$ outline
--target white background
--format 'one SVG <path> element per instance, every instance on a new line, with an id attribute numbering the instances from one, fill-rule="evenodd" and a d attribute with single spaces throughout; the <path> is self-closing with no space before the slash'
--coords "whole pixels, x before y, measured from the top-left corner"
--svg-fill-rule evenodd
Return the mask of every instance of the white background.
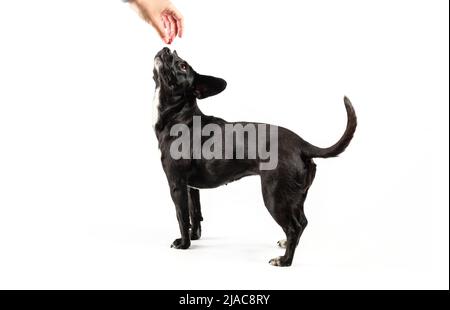
<path id="1" fill-rule="evenodd" d="M 310 224 L 301 239 L 292 268 L 279 269 L 269 265 L 268 260 L 283 253 L 275 244 L 284 235 L 263 206 L 259 178 L 249 178 L 222 188 L 200 192 L 204 216 L 202 241 L 196 241 L 187 252 L 168 248 L 179 231 L 151 125 L 151 104 L 154 88 L 152 72 L 154 54 L 163 46 L 153 30 L 120 0 L 41 1 L 0 1 L 0 288 L 86 289 L 449 289 L 448 125 L 449 1 L 382 0 L 372 1 L 349 0 L 247 1 L 179 0 L 175 2 L 186 18 L 186 35 L 173 46 L 201 73 L 220 76 L 228 81 L 229 88 L 220 95 L 199 103 L 204 112 L 228 119 L 266 122 L 287 126 L 315 145 L 329 146 L 342 135 L 346 122 L 342 96 L 349 95 L 360 118 L 356 136 L 348 150 L 338 159 L 317 160 L 318 172 L 305 207 Z"/>

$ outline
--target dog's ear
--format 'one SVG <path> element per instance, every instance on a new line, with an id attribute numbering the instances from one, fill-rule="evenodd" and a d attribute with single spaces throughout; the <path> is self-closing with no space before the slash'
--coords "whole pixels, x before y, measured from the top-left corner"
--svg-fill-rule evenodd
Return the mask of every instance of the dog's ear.
<path id="1" fill-rule="evenodd" d="M 196 74 L 195 79 L 194 87 L 195 87 L 194 91 L 194 95 L 195 95 L 197 99 L 202 99 L 216 95 L 222 92 L 226 88 L 227 84 L 225 80 L 215 77 Z"/>

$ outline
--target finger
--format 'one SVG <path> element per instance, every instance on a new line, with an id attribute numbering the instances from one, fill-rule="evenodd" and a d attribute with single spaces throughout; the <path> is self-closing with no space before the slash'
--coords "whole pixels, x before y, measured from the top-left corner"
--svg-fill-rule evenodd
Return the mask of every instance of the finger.
<path id="1" fill-rule="evenodd" d="M 179 12 L 177 8 L 173 7 L 172 10 L 172 14 L 177 22 L 178 34 L 179 37 L 182 38 L 184 31 L 184 19 L 183 15 Z"/>
<path id="2" fill-rule="evenodd" d="M 167 17 L 163 15 L 161 18 L 163 23 L 164 28 L 167 33 L 168 30 L 168 22 Z"/>
<path id="3" fill-rule="evenodd" d="M 183 28 L 182 21 L 179 20 L 175 18 L 177 27 L 177 34 L 179 38 L 182 38 L 183 34 Z"/>
<path id="4" fill-rule="evenodd" d="M 165 13 L 164 12 L 161 16 L 166 26 L 167 36 L 168 40 L 167 44 L 173 43 L 172 42 L 172 27 L 171 22 L 168 15 Z"/>
<path id="5" fill-rule="evenodd" d="M 171 23 L 171 31 L 172 29 L 171 36 L 171 40 L 173 43 L 173 41 L 177 35 L 178 31 L 177 26 L 177 22 L 173 16 L 172 15 L 168 15 L 168 17 Z"/>
<path id="6" fill-rule="evenodd" d="M 166 33 L 169 38 L 171 37 L 170 30 L 170 20 L 169 20 L 167 15 L 163 13 L 162 18 L 164 25 Z"/>
<path id="7" fill-rule="evenodd" d="M 154 27 L 157 31 L 162 40 L 167 44 L 169 44 L 170 38 L 168 34 L 168 32 L 165 26 L 165 22 L 162 17 L 161 19 L 158 19 L 152 23 Z"/>

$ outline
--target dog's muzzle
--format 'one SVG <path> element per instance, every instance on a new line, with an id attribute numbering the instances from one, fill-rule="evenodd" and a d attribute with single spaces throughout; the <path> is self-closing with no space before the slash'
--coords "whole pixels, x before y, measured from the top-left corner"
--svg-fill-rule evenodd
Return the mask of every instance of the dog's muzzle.
<path id="1" fill-rule="evenodd" d="M 165 61 L 168 61 L 171 56 L 172 58 L 172 54 L 169 48 L 165 47 L 159 52 L 158 53 L 155 58 L 155 62 L 154 65 L 156 70 L 159 71 Z"/>

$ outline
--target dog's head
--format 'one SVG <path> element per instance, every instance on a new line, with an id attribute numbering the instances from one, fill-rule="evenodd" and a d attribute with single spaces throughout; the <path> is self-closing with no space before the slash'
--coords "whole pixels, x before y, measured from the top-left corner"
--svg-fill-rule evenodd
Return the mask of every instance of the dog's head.
<path id="1" fill-rule="evenodd" d="M 170 90 L 175 95 L 190 95 L 198 99 L 202 99 L 219 94 L 221 92 L 225 89 L 227 84 L 225 80 L 215 77 L 198 74 L 186 61 L 179 57 L 175 50 L 172 54 L 169 48 L 164 48 L 158 52 L 155 58 L 154 79 L 157 87 L 160 87 L 166 90 Z"/>

